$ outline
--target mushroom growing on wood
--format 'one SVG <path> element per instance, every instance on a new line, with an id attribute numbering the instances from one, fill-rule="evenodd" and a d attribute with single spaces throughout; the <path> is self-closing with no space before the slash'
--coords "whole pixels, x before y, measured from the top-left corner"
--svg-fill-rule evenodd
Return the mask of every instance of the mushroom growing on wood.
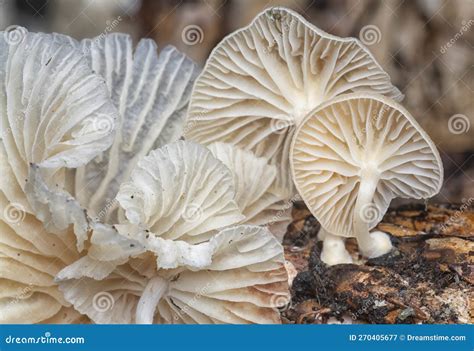
<path id="1" fill-rule="evenodd" d="M 290 10 L 282 8 L 271 8 L 258 15 L 250 25 L 226 37 L 212 52 L 203 71 L 196 81 L 192 94 L 184 137 L 206 145 L 218 141 L 229 143 L 254 152 L 257 156 L 266 158 L 278 166 L 283 182 L 290 190 L 293 186 L 290 175 L 288 157 L 292 135 L 307 113 L 322 103 L 343 93 L 372 91 L 401 101 L 402 95 L 391 83 L 389 77 L 359 40 L 352 38 L 341 38 L 326 33 L 309 23 L 301 16 Z"/>
<path id="2" fill-rule="evenodd" d="M 278 307 L 284 299 L 288 303 L 288 278 L 285 267 L 282 247 L 266 228 L 251 226 L 227 227 L 244 219 L 235 200 L 234 182 L 231 171 L 206 148 L 194 143 L 179 141 L 153 151 L 138 163 L 129 181 L 121 186 L 117 198 L 124 211 L 126 219 L 114 226 L 95 224 L 87 255 L 63 270 L 57 277 L 65 298 L 94 321 L 100 323 L 218 323 L 274 323 L 279 321 Z M 94 295 L 102 292 L 113 296 L 113 308 L 107 313 L 98 313 L 94 305 Z"/>
<path id="3" fill-rule="evenodd" d="M 322 225 L 324 241 L 322 259 L 329 264 L 349 262 L 350 258 L 340 237 L 356 237 L 361 253 L 368 257 L 376 257 L 389 252 L 392 245 L 387 234 L 379 231 L 369 233 L 381 220 L 392 199 L 398 197 L 417 199 L 425 199 L 433 196 L 439 192 L 443 179 L 443 169 L 439 154 L 434 144 L 412 116 L 401 106 L 393 100 L 379 95 L 356 93 L 338 97 L 310 112 L 298 128 L 295 134 L 291 150 L 291 167 L 296 187 L 310 210 Z"/>
<path id="4" fill-rule="evenodd" d="M 94 74 L 81 54 L 70 46 L 59 45 L 50 35 L 29 33 L 23 28 L 18 27 L 14 32 L 0 32 L 0 39 L 0 262 L 0 323 L 72 322 L 80 317 L 63 298 L 52 278 L 61 270 L 78 258 L 78 250 L 82 249 L 86 233 L 83 227 L 74 234 L 70 229 L 59 230 L 55 221 L 50 221 L 41 198 L 34 197 L 28 190 L 31 179 L 29 175 L 29 165 L 33 163 L 46 187 L 66 187 L 66 168 L 82 166 L 112 144 L 114 120 L 117 111 L 110 101 L 104 81 Z M 105 120 L 109 121 L 110 129 L 105 133 L 93 128 Z"/>

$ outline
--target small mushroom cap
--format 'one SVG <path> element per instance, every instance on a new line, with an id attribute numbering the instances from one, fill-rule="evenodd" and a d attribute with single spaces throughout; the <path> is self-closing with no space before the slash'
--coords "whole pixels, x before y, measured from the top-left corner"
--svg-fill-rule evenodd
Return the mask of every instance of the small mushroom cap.
<path id="1" fill-rule="evenodd" d="M 152 257 L 146 254 L 141 255 L 116 268 L 101 280 L 83 277 L 70 270 L 62 272 L 60 285 L 65 297 L 80 312 L 87 315 L 96 323 L 199 323 L 203 324 L 222 323 L 280 323 L 280 317 L 277 308 L 289 301 L 288 278 L 284 264 L 283 248 L 266 228 L 251 226 L 238 226 L 223 230 L 211 239 L 211 263 L 201 269 L 192 269 L 185 267 L 170 270 L 157 268 Z M 104 262 L 96 261 L 93 265 L 100 270 Z"/>
<path id="2" fill-rule="evenodd" d="M 403 96 L 391 83 L 389 77 L 359 40 L 352 38 L 341 38 L 326 33 L 309 23 L 301 16 L 290 10 L 282 8 L 270 8 L 258 15 L 250 25 L 226 37 L 212 52 L 203 71 L 195 83 L 189 108 L 187 123 L 185 127 L 185 137 L 205 145 L 218 141 L 229 143 L 254 151 L 256 155 L 265 157 L 273 163 L 280 165 L 288 186 L 292 186 L 288 162 L 289 147 L 294 130 L 307 113 L 322 103 L 340 94 L 351 92 L 373 91 L 399 100 Z"/>
<path id="3" fill-rule="evenodd" d="M 394 101 L 381 95 L 363 94 L 350 94 L 338 97 L 309 113 L 295 133 L 290 156 L 292 171 L 296 187 L 309 208 L 325 229 L 331 233 L 342 236 L 354 236 L 353 219 L 355 214 L 354 209 L 362 179 L 369 174 L 377 180 L 375 192 L 371 203 L 363 209 L 362 217 L 369 225 L 369 229 L 373 228 L 381 219 L 392 199 L 397 197 L 418 199 L 429 198 L 438 193 L 443 181 L 443 171 L 441 159 L 434 144 L 407 110 Z"/>

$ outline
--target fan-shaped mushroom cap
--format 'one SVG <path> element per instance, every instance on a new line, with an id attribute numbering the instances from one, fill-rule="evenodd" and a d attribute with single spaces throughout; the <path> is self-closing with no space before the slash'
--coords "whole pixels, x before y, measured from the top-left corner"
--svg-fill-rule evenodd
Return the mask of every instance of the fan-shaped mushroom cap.
<path id="1" fill-rule="evenodd" d="M 197 73 L 197 66 L 183 54 L 171 47 L 165 47 L 158 56 L 155 42 L 147 39 L 141 40 L 134 51 L 130 36 L 118 33 L 79 42 L 65 35 L 53 34 L 49 36 L 57 42 L 67 46 L 71 45 L 82 51 L 92 69 L 104 78 L 109 89 L 111 100 L 118 110 L 117 129 L 111 147 L 86 165 L 68 173 L 69 189 L 59 187 L 55 189 L 45 186 L 33 167 L 30 174 L 32 191 L 44 204 L 42 214 L 45 218 L 48 214 L 55 227 L 64 228 L 73 223 L 76 232 L 84 237 L 90 222 L 116 223 L 118 219 L 118 205 L 115 199 L 120 184 L 129 178 L 131 171 L 139 159 L 155 148 L 178 139 L 182 133 L 185 112 L 189 98 L 192 84 Z M 103 123 L 97 126 L 105 131 L 111 128 L 111 124 Z"/>
<path id="2" fill-rule="evenodd" d="M 183 54 L 171 47 L 167 47 L 158 55 L 155 43 L 151 40 L 141 40 L 134 51 L 130 36 L 118 33 L 79 42 L 65 35 L 55 34 L 48 35 L 51 39 L 65 46 L 73 46 L 82 51 L 92 69 L 104 78 L 109 89 L 112 102 L 118 110 L 117 127 L 112 146 L 106 151 L 79 169 L 73 170 L 67 175 L 70 186 L 66 189 L 59 187 L 53 189 L 45 185 L 34 166 L 31 170 L 30 190 L 43 205 L 37 212 L 61 229 L 66 228 L 72 223 L 77 235 L 84 239 L 91 222 L 117 223 L 118 205 L 115 198 L 120 184 L 129 178 L 131 172 L 137 161 L 152 149 L 178 139 L 181 133 L 192 83 L 197 73 L 196 65 Z M 96 125 L 106 133 L 112 126 L 106 122 Z"/>
<path id="3" fill-rule="evenodd" d="M 294 181 L 299 192 L 311 211 L 326 230 L 333 234 L 347 237 L 356 236 L 363 251 L 370 256 L 376 255 L 377 249 L 370 254 L 366 244 L 368 230 L 374 227 L 381 219 L 392 199 L 398 197 L 419 199 L 431 197 L 438 192 L 442 184 L 443 174 L 442 164 L 436 147 L 408 111 L 391 99 L 379 95 L 363 94 L 350 94 L 338 97 L 309 113 L 295 133 L 290 156 Z M 387 248 L 387 241 L 379 235 L 377 240 Z"/>
<path id="4" fill-rule="evenodd" d="M 182 135 L 185 116 L 193 82 L 198 72 L 197 66 L 188 58 L 173 47 L 167 46 L 158 54 L 155 42 L 149 39 L 142 39 L 134 50 L 131 36 L 115 32 L 106 36 L 83 40 L 80 44 L 81 49 L 88 58 L 92 69 L 106 79 L 112 101 L 119 111 L 117 122 L 117 133 L 112 146 L 108 151 L 76 172 L 74 194 L 83 207 L 87 208 L 90 216 L 103 222 L 116 223 L 117 218 L 115 197 L 122 182 L 127 181 L 138 160 L 145 156 L 152 150 L 179 139 Z"/>
<path id="5" fill-rule="evenodd" d="M 95 224 L 87 255 L 66 268 L 57 276 L 66 299 L 79 311 L 99 323 L 249 323 L 274 323 L 280 320 L 276 309 L 284 300 L 288 303 L 288 285 L 282 247 L 266 228 L 243 226 L 221 229 L 244 219 L 235 200 L 233 176 L 230 170 L 206 148 L 195 143 L 179 141 L 162 147 L 140 160 L 132 173 L 130 181 L 121 186 L 117 198 L 124 211 L 126 220 L 114 226 Z M 104 304 L 109 304 L 110 310 L 106 312 L 96 303 L 101 296 Z"/>
<path id="6" fill-rule="evenodd" d="M 126 218 L 131 224 L 150 231 L 156 236 L 166 239 L 185 241 L 191 243 L 198 243 L 208 240 L 212 235 L 212 231 L 238 222 L 244 219 L 235 200 L 235 187 L 231 171 L 206 148 L 198 144 L 182 141 L 178 141 L 153 151 L 139 162 L 132 173 L 130 181 L 123 184 L 117 196 L 117 200 L 124 209 Z"/>
<path id="7" fill-rule="evenodd" d="M 109 99 L 105 84 L 101 78 L 94 74 L 81 54 L 70 46 L 60 45 L 52 36 L 29 33 L 23 28 L 18 28 L 14 34 L 0 32 L 0 168 L 2 172 L 0 179 L 0 299 L 0 322 L 7 323 L 19 322 L 24 323 L 70 320 L 75 318 L 53 281 L 53 277 L 64 267 L 78 258 L 76 245 L 81 248 L 83 237 L 76 238 L 70 229 L 52 234 L 46 217 L 42 215 L 43 203 L 28 191 L 30 164 L 34 163 L 45 186 L 65 186 L 65 168 L 81 166 L 111 145 L 116 110 Z M 106 119 L 111 127 L 107 134 L 95 127 Z M 10 35 L 18 35 L 12 41 Z"/>
<path id="8" fill-rule="evenodd" d="M 274 229 L 281 223 L 288 225 L 291 218 L 287 210 L 292 206 L 288 201 L 290 197 L 290 191 L 279 180 L 276 165 L 269 165 L 267 159 L 261 157 L 257 157 L 251 152 L 230 144 L 217 142 L 212 144 L 208 147 L 216 158 L 223 162 L 232 172 L 235 185 L 235 199 L 245 218 L 243 223 L 257 225 L 268 225 Z M 273 233 L 279 236 L 285 233 Z"/>
<path id="9" fill-rule="evenodd" d="M 153 256 L 148 253 L 143 254 L 118 267 L 103 280 L 95 280 L 91 278 L 77 278 L 73 271 L 60 273 L 60 285 L 66 299 L 71 302 L 78 311 L 87 315 L 96 323 L 234 323 L 280 323 L 280 318 L 277 308 L 289 300 L 287 276 L 285 267 L 282 247 L 266 228 L 251 226 L 238 226 L 221 231 L 208 242 L 212 263 L 198 270 L 183 267 L 170 270 L 156 268 Z"/>
<path id="10" fill-rule="evenodd" d="M 191 142 L 178 141 L 153 151 L 147 156 L 140 160 L 131 175 L 130 181 L 122 184 L 117 199 L 123 209 L 125 217 L 120 223 L 113 226 L 97 224 L 93 224 L 94 230 L 90 240 L 92 245 L 87 256 L 80 259 L 81 275 L 90 276 L 98 279 L 110 273 L 114 267 L 127 261 L 130 256 L 135 256 L 148 251 L 155 253 L 158 266 L 162 268 L 175 268 L 181 265 L 196 267 L 209 265 L 211 256 L 202 252 L 208 250 L 205 246 L 193 245 L 209 241 L 221 228 L 242 222 L 244 218 L 235 200 L 235 190 L 232 172 L 205 147 Z M 108 262 L 107 270 L 97 271 L 89 271 L 96 260 Z"/>
<path id="11" fill-rule="evenodd" d="M 320 104 L 340 94 L 351 92 L 373 91 L 399 100 L 403 96 L 391 83 L 389 78 L 361 42 L 353 38 L 340 38 L 323 32 L 292 11 L 284 8 L 271 8 L 258 15 L 250 25 L 228 36 L 214 49 L 194 87 L 188 113 L 185 137 L 206 145 L 216 141 L 230 143 L 255 152 L 257 156 L 265 157 L 275 164 L 280 164 L 283 176 L 288 186 L 292 184 L 289 172 L 288 157 L 292 134 L 305 115 Z"/>

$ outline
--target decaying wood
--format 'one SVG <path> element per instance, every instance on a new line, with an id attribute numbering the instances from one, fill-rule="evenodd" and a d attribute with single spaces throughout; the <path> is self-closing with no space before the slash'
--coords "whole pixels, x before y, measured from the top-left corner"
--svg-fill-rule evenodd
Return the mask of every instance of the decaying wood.
<path id="1" fill-rule="evenodd" d="M 326 323 L 336 318 L 342 322 L 363 323 L 474 323 L 474 211 L 472 206 L 430 206 L 416 205 L 389 211 L 377 228 L 390 234 L 394 247 L 391 253 L 375 259 L 365 260 L 358 256 L 356 243 L 353 239 L 347 240 L 347 246 L 357 264 L 347 264 L 328 267 L 320 260 L 321 244 L 317 242 L 315 234 L 320 226 L 305 208 L 296 208 L 293 215 L 294 221 L 290 226 L 284 242 L 287 259 L 292 262 L 299 272 L 292 286 L 293 299 L 291 305 L 281 312 L 286 323 Z"/>

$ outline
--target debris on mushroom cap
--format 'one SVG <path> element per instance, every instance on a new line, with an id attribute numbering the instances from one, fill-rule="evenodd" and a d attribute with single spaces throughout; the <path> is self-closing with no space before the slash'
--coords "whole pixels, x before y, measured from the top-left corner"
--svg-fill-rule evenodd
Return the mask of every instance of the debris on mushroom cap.
<path id="1" fill-rule="evenodd" d="M 284 228 L 283 233 L 279 232 L 274 232 L 281 240 L 291 219 L 289 211 L 291 204 L 289 200 L 291 195 L 289 190 L 279 180 L 276 166 L 268 164 L 267 159 L 260 157 L 256 157 L 254 153 L 230 144 L 217 142 L 208 146 L 214 156 L 225 164 L 232 172 L 235 185 L 235 199 L 245 218 L 242 223 L 257 225 L 269 225 L 272 232 L 272 228 L 278 228 L 280 223 Z"/>
<path id="2" fill-rule="evenodd" d="M 383 245 L 389 250 L 389 240 L 380 233 L 369 237 L 368 233 L 381 219 L 393 198 L 398 197 L 419 199 L 431 197 L 438 192 L 442 184 L 443 174 L 441 159 L 435 146 L 413 117 L 401 106 L 391 99 L 378 95 L 356 93 L 338 97 L 310 112 L 295 133 L 290 157 L 295 184 L 307 206 L 328 232 L 335 235 L 348 237 L 356 236 L 362 252 L 369 256 L 378 256 Z"/>
<path id="3" fill-rule="evenodd" d="M 74 236 L 72 230 L 65 228 L 54 228 L 54 221 L 50 222 L 49 212 L 44 210 L 43 203 L 28 190 L 30 182 L 29 175 L 30 164 L 37 169 L 44 185 L 50 187 L 57 186 L 64 187 L 66 168 L 82 166 L 110 145 L 112 141 L 113 120 L 117 111 L 109 100 L 107 90 L 103 80 L 93 73 L 81 54 L 70 46 L 61 45 L 50 35 L 29 33 L 23 28 L 19 28 L 22 37 L 17 41 L 7 41 L 6 36 L 0 33 L 0 166 L 2 173 L 0 180 L 0 257 L 0 323 L 27 323 L 74 320 L 77 316 L 62 297 L 53 281 L 54 276 L 64 267 L 78 258 L 76 246 L 81 248 L 83 238 Z M 112 129 L 105 133 L 97 131 L 94 126 L 105 118 L 112 121 Z M 58 229 L 54 233 L 49 229 Z"/>
<path id="4" fill-rule="evenodd" d="M 340 38 L 323 32 L 292 11 L 284 8 L 271 8 L 258 15 L 250 25 L 226 37 L 212 52 L 203 71 L 195 83 L 189 108 L 185 137 L 206 145 L 216 141 L 230 143 L 255 152 L 257 156 L 267 157 L 271 163 L 278 164 L 288 187 L 293 186 L 289 172 L 288 157 L 292 134 L 305 115 L 320 104 L 340 94 L 352 92 L 372 91 L 400 100 L 403 96 L 391 83 L 389 78 L 362 43 L 353 38 Z"/>
<path id="5" fill-rule="evenodd" d="M 288 278 L 284 264 L 283 248 L 266 228 L 254 226 L 237 226 L 222 231 L 213 237 L 209 242 L 213 249 L 210 253 L 212 263 L 198 270 L 185 267 L 170 270 L 157 267 L 152 253 L 146 252 L 117 267 L 102 280 L 83 277 L 70 270 L 62 272 L 59 276 L 61 289 L 65 297 L 80 312 L 87 315 L 96 323 L 270 323 L 280 323 L 280 317 L 277 308 L 289 302 Z M 95 265 L 100 271 L 100 265 L 105 263 L 97 261 Z M 98 305 L 99 297 L 103 299 L 102 307 Z"/>

